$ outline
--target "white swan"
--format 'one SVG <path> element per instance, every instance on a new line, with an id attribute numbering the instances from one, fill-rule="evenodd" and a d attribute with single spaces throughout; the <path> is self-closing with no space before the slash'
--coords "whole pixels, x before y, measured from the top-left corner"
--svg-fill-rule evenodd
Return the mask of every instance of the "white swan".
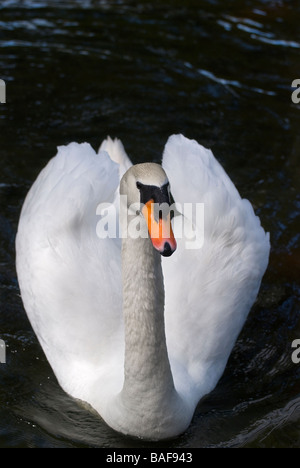
<path id="1" fill-rule="evenodd" d="M 125 434 L 155 440 L 176 436 L 188 428 L 198 401 L 214 388 L 222 374 L 236 339 L 255 300 L 269 257 L 269 236 L 264 231 L 249 202 L 241 199 L 235 187 L 210 151 L 180 135 L 174 135 L 167 141 L 161 167 L 154 164 L 132 166 L 120 141 L 104 140 L 98 154 L 86 143 L 60 147 L 57 154 L 40 174 L 28 194 L 21 213 L 16 243 L 18 280 L 24 305 L 34 330 L 62 388 L 72 396 L 90 404 L 113 429 Z M 151 199 L 170 203 L 168 181 L 178 208 L 173 221 L 177 250 L 171 257 L 162 257 L 156 249 L 169 255 L 175 251 L 175 241 L 170 231 L 169 245 L 164 241 L 152 244 L 149 237 L 121 238 L 117 230 L 117 238 L 99 238 L 100 203 L 109 210 L 119 212 L 119 181 L 122 174 L 121 193 L 128 196 L 128 203 L 146 203 L 141 210 L 129 211 L 129 220 L 139 224 L 141 230 L 145 227 Z M 179 211 L 185 203 L 204 203 L 204 242 L 196 248 L 188 248 L 187 239 L 182 236 L 182 222 L 190 222 L 187 209 L 183 218 Z M 196 218 L 191 226 L 197 234 L 203 227 Z M 128 209 L 121 203 L 121 211 Z M 167 221 L 160 217 L 158 223 Z"/>

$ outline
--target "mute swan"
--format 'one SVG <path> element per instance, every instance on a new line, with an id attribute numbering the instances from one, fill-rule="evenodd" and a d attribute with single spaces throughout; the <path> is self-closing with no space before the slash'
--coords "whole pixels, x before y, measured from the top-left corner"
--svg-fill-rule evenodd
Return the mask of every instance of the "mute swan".
<path id="1" fill-rule="evenodd" d="M 109 138 L 102 143 L 98 154 L 86 143 L 58 147 L 58 153 L 41 172 L 28 194 L 21 213 L 16 242 L 16 265 L 23 303 L 33 328 L 61 386 L 70 395 L 89 404 L 115 431 L 146 439 L 157 440 L 176 436 L 187 429 L 199 400 L 214 388 L 222 374 L 236 339 L 256 298 L 269 258 L 269 235 L 265 233 L 249 202 L 241 198 L 230 179 L 210 151 L 181 135 L 174 135 L 169 138 L 164 151 L 162 166 L 150 163 L 132 166 L 121 142 Z M 120 210 L 147 235 L 124 236 L 117 225 L 114 236 L 99 235 L 99 221 L 105 219 L 104 213 L 118 216 Z M 176 205 L 172 231 L 167 232 L 169 213 L 155 217 L 159 236 L 148 237 L 152 201 L 170 205 L 170 186 Z M 204 207 L 204 218 L 199 222 L 182 209 L 189 204 L 201 203 Z M 203 241 L 194 247 L 187 243 L 187 236 L 202 230 Z M 195 230 L 182 233 L 182 225 L 182 220 Z"/>

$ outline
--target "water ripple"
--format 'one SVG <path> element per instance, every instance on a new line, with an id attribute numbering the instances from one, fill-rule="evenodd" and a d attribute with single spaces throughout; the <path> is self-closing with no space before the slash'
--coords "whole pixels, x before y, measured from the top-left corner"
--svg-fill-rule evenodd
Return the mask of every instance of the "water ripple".
<path id="1" fill-rule="evenodd" d="M 262 89 L 261 88 L 253 87 L 243 84 L 237 80 L 231 80 L 218 77 L 208 70 L 200 69 L 198 71 L 201 75 L 206 77 L 213 81 L 214 81 L 222 85 L 231 91 L 230 87 L 234 87 L 247 90 L 252 91 L 256 93 L 263 94 L 270 96 L 276 96 L 276 92 Z"/>
<path id="2" fill-rule="evenodd" d="M 276 37 L 275 33 L 267 31 L 265 26 L 261 22 L 254 21 L 248 18 L 242 18 L 226 15 L 222 19 L 218 19 L 217 23 L 227 31 L 232 31 L 234 27 L 239 30 L 249 34 L 250 38 L 264 43 L 276 46 L 288 48 L 300 48 L 300 43 L 296 41 Z"/>

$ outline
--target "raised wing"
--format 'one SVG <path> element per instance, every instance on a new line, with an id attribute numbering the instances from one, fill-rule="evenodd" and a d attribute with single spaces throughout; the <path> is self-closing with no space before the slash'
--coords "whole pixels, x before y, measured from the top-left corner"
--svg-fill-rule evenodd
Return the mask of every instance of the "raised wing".
<path id="1" fill-rule="evenodd" d="M 223 372 L 229 356 L 238 335 L 256 298 L 262 277 L 267 267 L 269 252 L 269 237 L 264 231 L 249 202 L 241 198 L 233 184 L 211 152 L 194 141 L 189 140 L 180 134 L 170 137 L 166 145 L 162 163 L 170 181 L 171 190 L 178 209 L 184 216 L 175 216 L 175 233 L 178 243 L 178 251 L 171 257 L 163 260 L 166 294 L 166 331 L 169 352 L 176 384 L 179 389 L 190 387 L 191 396 L 197 400 L 213 389 Z M 188 237 L 191 233 L 195 233 L 194 244 Z M 198 213 L 195 205 L 200 203 Z M 187 370 L 185 375 L 183 369 Z"/>
<path id="2" fill-rule="evenodd" d="M 45 352 L 62 386 L 71 394 L 81 393 L 71 387 L 73 382 L 79 382 L 78 373 L 80 362 L 84 363 L 83 369 L 98 367 L 117 351 L 114 343 L 123 342 L 120 338 L 122 320 L 121 313 L 122 294 L 121 281 L 121 239 L 99 238 L 96 225 L 99 221 L 99 203 L 112 203 L 118 217 L 119 166 L 113 162 L 105 152 L 96 153 L 89 144 L 72 143 L 58 149 L 58 153 L 48 164 L 34 183 L 25 201 L 20 219 L 16 244 L 17 250 L 17 268 L 21 293 L 27 314 Z M 77 372 L 76 378 L 71 378 Z"/>

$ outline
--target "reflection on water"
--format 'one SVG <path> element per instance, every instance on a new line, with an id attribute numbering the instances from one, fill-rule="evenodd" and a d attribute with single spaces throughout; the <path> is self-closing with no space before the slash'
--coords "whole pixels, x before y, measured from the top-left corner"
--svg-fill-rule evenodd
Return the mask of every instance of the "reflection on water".
<path id="1" fill-rule="evenodd" d="M 226 7 L 222 1 L 189 1 L 179 5 L 168 0 L 143 2 L 125 1 L 66 1 L 4 0 L 0 6 L 0 76 L 7 84 L 7 103 L 0 106 L 1 150 L 0 169 L 0 338 L 6 342 L 7 364 L 0 364 L 0 447 L 51 447 L 139 447 L 147 444 L 120 436 L 62 392 L 58 385 L 29 325 L 20 300 L 14 265 L 14 240 L 20 208 L 26 192 L 40 170 L 56 151 L 56 146 L 73 141 L 90 141 L 96 149 L 106 134 L 121 137 L 134 162 L 159 160 L 169 134 L 180 132 L 212 148 L 232 178 L 243 196 L 251 200 L 265 227 L 271 233 L 272 249 L 269 268 L 264 280 L 259 297 L 239 338 L 224 374 L 216 389 L 200 403 L 191 426 L 185 434 L 169 443 L 169 447 L 231 446 L 268 447 L 299 447 L 300 367 L 291 361 L 291 342 L 300 337 L 299 270 L 300 261 L 299 228 L 300 195 L 299 130 L 300 106 L 291 101 L 291 83 L 299 75 L 299 6 L 294 2 L 262 1 L 232 2 Z"/>

